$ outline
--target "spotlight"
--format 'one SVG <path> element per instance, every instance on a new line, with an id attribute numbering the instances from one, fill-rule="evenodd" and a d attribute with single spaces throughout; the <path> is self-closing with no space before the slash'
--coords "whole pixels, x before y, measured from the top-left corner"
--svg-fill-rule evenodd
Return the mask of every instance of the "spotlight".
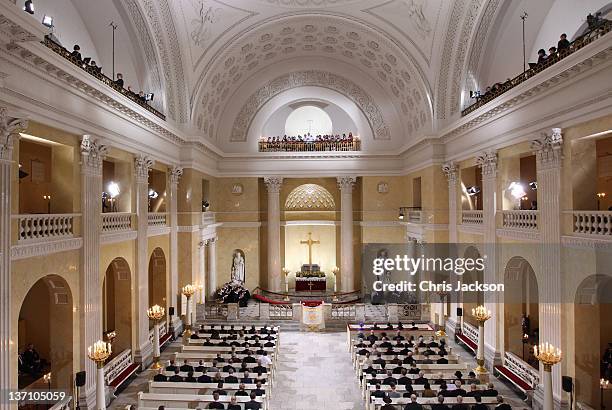
<path id="1" fill-rule="evenodd" d="M 531 189 L 533 190 L 537 190 L 537 181 L 533 181 L 528 184 Z"/>
<path id="2" fill-rule="evenodd" d="M 513 182 L 509 185 L 508 189 L 510 193 L 515 199 L 519 199 L 525 196 L 526 194 L 525 190 L 523 186 L 520 182 Z"/>
<path id="3" fill-rule="evenodd" d="M 108 186 L 108 192 L 111 199 L 115 198 L 116 197 L 120 194 L 120 190 L 119 185 L 115 182 L 111 181 Z"/>
<path id="4" fill-rule="evenodd" d="M 403 211 L 400 211 L 399 215 L 399 219 L 402 220 L 404 219 L 404 215 Z"/>
<path id="5" fill-rule="evenodd" d="M 481 191 L 479 187 L 475 186 L 468 187 L 466 191 L 469 196 L 473 196 L 478 194 Z"/>
<path id="6" fill-rule="evenodd" d="M 151 199 L 156 199 L 159 195 L 155 190 L 151 189 L 149 189 L 148 196 Z"/>
<path id="7" fill-rule="evenodd" d="M 145 101 L 152 101 L 154 97 L 154 93 L 149 93 L 145 94 Z"/>
<path id="8" fill-rule="evenodd" d="M 26 0 L 24 4 L 23 10 L 28 13 L 32 15 L 34 14 L 34 5 L 32 1 L 33 0 Z"/>
<path id="9" fill-rule="evenodd" d="M 53 28 L 54 27 L 53 22 L 53 17 L 46 15 L 45 15 L 42 20 L 42 24 L 47 27 L 49 28 Z"/>

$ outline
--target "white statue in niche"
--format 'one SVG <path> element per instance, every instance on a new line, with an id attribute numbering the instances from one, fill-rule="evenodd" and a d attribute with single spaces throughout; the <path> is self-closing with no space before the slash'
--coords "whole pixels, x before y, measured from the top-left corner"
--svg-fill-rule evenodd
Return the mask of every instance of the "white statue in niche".
<path id="1" fill-rule="evenodd" d="M 238 283 L 243 285 L 245 281 L 245 262 L 244 253 L 241 249 L 236 249 L 233 253 L 233 258 L 231 272 L 231 278 L 232 282 Z"/>

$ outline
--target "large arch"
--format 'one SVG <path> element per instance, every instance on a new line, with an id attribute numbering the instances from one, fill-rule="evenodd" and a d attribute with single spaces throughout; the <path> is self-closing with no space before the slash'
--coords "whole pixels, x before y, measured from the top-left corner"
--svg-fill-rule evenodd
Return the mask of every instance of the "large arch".
<path id="1" fill-rule="evenodd" d="M 576 401 L 585 403 L 594 408 L 602 408 L 599 381 L 603 374 L 603 370 L 600 365 L 603 354 L 608 344 L 612 342 L 612 284 L 612 276 L 597 274 L 585 278 L 580 284 L 576 292 L 574 304 L 575 383 Z M 612 405 L 612 395 L 606 392 L 604 406 L 609 409 Z M 588 337 L 588 341 L 584 337 Z"/>
<path id="2" fill-rule="evenodd" d="M 534 269 L 526 259 L 520 256 L 514 256 L 507 262 L 504 272 L 504 340 L 505 351 L 511 352 L 538 369 L 538 362 L 531 355 L 532 350 L 530 346 L 537 344 L 539 340 L 539 307 L 538 284 Z"/>
<path id="3" fill-rule="evenodd" d="M 149 306 L 158 305 L 167 310 L 168 306 L 167 295 L 167 262 L 164 251 L 158 247 L 153 250 L 153 251 L 150 257 L 148 270 L 149 296 Z M 154 323 L 150 323 L 151 329 Z"/>
<path id="4" fill-rule="evenodd" d="M 102 290 L 103 316 L 103 328 L 104 334 L 115 331 L 115 337 L 112 343 L 113 357 L 127 349 L 131 349 L 133 337 L 132 332 L 132 307 L 131 284 L 132 283 L 131 272 L 128 262 L 119 256 L 111 261 L 106 270 Z"/>
<path id="5" fill-rule="evenodd" d="M 51 388 L 71 390 L 72 384 L 73 362 L 73 302 L 72 293 L 66 280 L 58 275 L 47 275 L 35 282 L 26 295 L 20 307 L 18 325 L 18 349 L 22 355 L 18 365 L 18 381 L 20 390 L 29 385 L 36 388 L 48 388 L 40 379 L 46 373 L 51 373 Z M 41 360 L 40 365 L 28 366 L 30 353 L 23 353 L 30 343 L 38 353 Z"/>

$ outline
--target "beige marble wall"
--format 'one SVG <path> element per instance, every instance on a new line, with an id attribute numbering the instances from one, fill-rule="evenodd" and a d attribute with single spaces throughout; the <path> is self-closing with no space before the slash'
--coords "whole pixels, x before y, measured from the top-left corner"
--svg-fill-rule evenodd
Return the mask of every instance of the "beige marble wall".
<path id="1" fill-rule="evenodd" d="M 412 195 L 412 181 L 404 176 L 382 177 L 362 177 L 362 194 L 363 221 L 398 221 L 399 207 L 408 206 Z M 378 188 L 379 184 L 386 184 L 388 191 L 382 193 L 378 192 Z"/>
<path id="2" fill-rule="evenodd" d="M 213 187 L 214 195 L 214 203 L 211 203 L 212 209 L 216 214 L 217 221 L 224 222 L 237 222 L 258 221 L 260 214 L 259 206 L 260 200 L 260 194 L 266 197 L 265 189 L 261 194 L 258 178 L 217 178 Z M 237 194 L 232 191 L 235 186 L 242 186 L 242 194 Z"/>
<path id="3" fill-rule="evenodd" d="M 248 227 L 239 228 L 226 228 L 222 226 L 218 231 L 217 254 L 217 285 L 220 286 L 231 280 L 231 272 L 233 251 L 238 248 L 245 253 L 246 287 L 251 290 L 261 285 L 260 270 L 259 227 L 247 228 Z"/>

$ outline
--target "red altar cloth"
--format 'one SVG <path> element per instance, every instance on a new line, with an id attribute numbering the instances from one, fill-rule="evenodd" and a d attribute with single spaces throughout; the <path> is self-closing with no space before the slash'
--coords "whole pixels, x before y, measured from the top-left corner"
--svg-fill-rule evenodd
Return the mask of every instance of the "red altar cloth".
<path id="1" fill-rule="evenodd" d="M 296 278 L 295 289 L 296 292 L 305 291 L 326 291 L 326 281 L 318 278 L 306 278 Z"/>

